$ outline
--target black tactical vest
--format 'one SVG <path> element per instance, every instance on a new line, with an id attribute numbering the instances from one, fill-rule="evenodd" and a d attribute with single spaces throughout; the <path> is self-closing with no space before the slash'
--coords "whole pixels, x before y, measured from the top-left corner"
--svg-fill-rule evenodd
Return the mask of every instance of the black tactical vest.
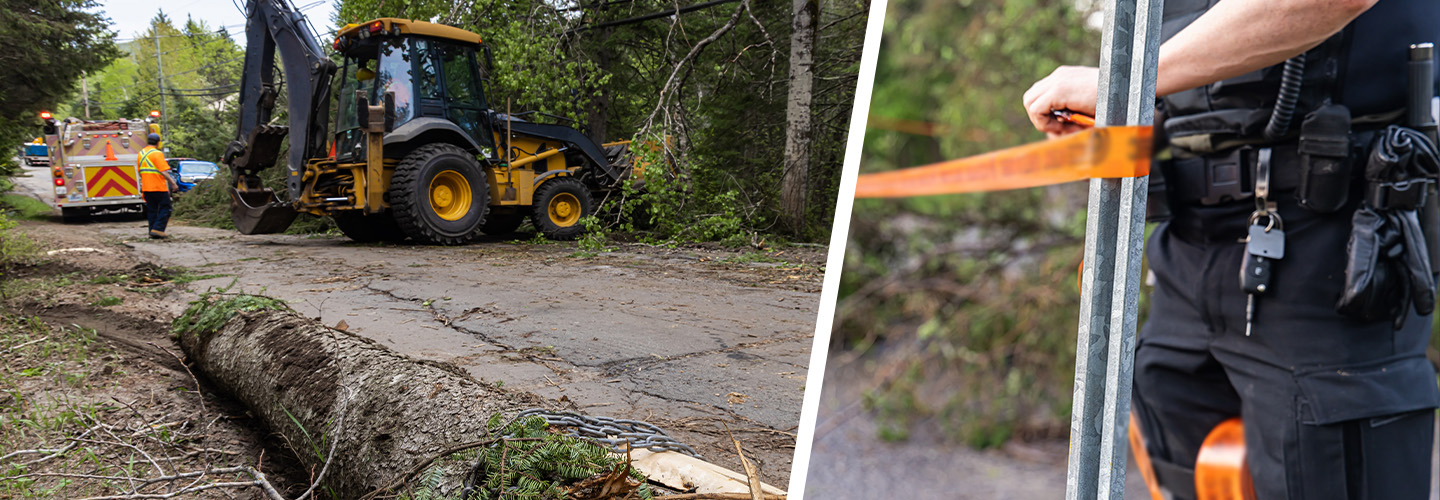
<path id="1" fill-rule="evenodd" d="M 1336 35 L 1307 53 L 1299 100 L 1295 112 L 1293 134 L 1304 115 L 1327 99 L 1348 106 L 1353 117 L 1374 116 L 1404 110 L 1406 99 L 1408 49 L 1411 44 L 1425 42 L 1440 43 L 1440 0 L 1379 0 L 1377 4 Z M 1215 135 L 1217 144 L 1232 140 L 1258 143 L 1278 96 L 1283 64 L 1175 94 L 1162 98 L 1166 121 L 1165 130 L 1170 135 L 1206 134 Z M 1168 40 L 1216 4 L 1220 0 L 1165 0 L 1161 39 Z"/>

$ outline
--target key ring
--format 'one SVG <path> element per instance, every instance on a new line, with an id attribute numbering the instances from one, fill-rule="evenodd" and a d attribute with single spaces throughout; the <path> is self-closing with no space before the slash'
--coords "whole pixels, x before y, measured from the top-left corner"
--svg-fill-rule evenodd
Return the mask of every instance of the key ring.
<path id="1" fill-rule="evenodd" d="M 1268 222 L 1264 230 L 1267 233 L 1274 229 L 1279 229 L 1283 231 L 1283 220 L 1277 212 L 1257 210 L 1251 214 L 1249 221 L 1250 225 L 1254 226 L 1261 217 L 1268 217 Z"/>

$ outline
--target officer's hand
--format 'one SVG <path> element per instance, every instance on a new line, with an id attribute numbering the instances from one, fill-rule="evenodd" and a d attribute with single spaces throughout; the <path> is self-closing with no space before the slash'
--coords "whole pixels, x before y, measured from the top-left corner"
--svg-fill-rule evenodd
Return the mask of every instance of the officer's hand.
<path id="1" fill-rule="evenodd" d="M 1067 110 L 1093 116 L 1095 112 L 1098 82 L 1098 67 L 1062 66 L 1055 70 L 1048 76 L 1035 83 L 1023 96 L 1023 103 L 1029 117 L 1036 129 L 1046 133 L 1051 138 L 1083 130 L 1085 127 L 1056 119 L 1051 112 L 1055 110 Z"/>

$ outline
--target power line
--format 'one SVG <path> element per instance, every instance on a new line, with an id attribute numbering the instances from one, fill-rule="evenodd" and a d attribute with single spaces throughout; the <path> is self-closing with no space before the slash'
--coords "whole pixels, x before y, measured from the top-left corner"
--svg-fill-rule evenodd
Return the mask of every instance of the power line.
<path id="1" fill-rule="evenodd" d="M 230 59 L 209 64 L 194 69 L 172 74 L 169 76 L 176 76 L 195 72 L 213 67 L 219 65 L 242 60 L 245 55 L 241 55 Z"/>
<path id="2" fill-rule="evenodd" d="M 176 73 L 166 75 L 172 77 L 185 74 L 192 73 L 220 65 L 242 60 L 245 55 L 241 55 L 230 59 L 209 64 L 189 70 Z M 99 88 L 97 91 L 106 91 L 126 89 L 142 85 L 141 83 L 135 83 L 133 84 Z"/>
<path id="3" fill-rule="evenodd" d="M 676 8 L 644 15 L 613 21 L 606 22 L 594 25 L 577 27 L 566 32 L 567 35 L 577 33 L 588 30 L 636 23 L 660 18 L 673 16 L 707 8 L 727 3 L 731 3 L 740 0 L 714 0 L 694 5 Z"/>
<path id="4" fill-rule="evenodd" d="M 183 89 L 181 88 L 167 88 L 166 90 L 170 92 L 187 92 L 208 91 L 238 87 L 240 83 L 235 83 L 231 84 L 202 88 Z"/>
<path id="5" fill-rule="evenodd" d="M 244 26 L 244 24 L 238 25 L 231 25 L 223 27 L 220 30 L 194 33 L 183 33 L 176 35 L 162 35 L 158 38 L 170 38 L 187 37 L 192 38 L 198 36 L 210 34 L 230 34 L 226 28 Z M 157 37 L 156 36 L 143 36 L 121 39 L 116 39 L 113 41 L 120 43 L 131 42 L 141 40 L 149 40 Z"/>
<path id="6" fill-rule="evenodd" d="M 223 40 L 230 40 L 227 38 L 216 38 L 208 40 L 202 42 L 198 45 L 187 47 L 183 47 L 163 52 L 162 51 L 162 55 L 185 50 L 193 49 L 197 49 L 206 45 L 213 42 Z"/>

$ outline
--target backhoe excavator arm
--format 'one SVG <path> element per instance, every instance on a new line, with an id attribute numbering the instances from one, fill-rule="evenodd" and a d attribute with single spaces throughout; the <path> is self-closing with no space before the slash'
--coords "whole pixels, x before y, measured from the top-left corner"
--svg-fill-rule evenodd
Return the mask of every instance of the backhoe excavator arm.
<path id="1" fill-rule="evenodd" d="M 271 190 L 262 186 L 258 173 L 276 164 L 282 139 L 289 137 L 286 183 L 288 198 L 293 201 L 300 197 L 301 175 L 308 159 L 324 156 L 328 131 L 329 93 L 336 66 L 327 56 L 303 15 L 287 0 L 247 0 L 247 42 L 240 94 L 240 120 L 235 139 L 227 148 L 223 160 L 231 169 L 234 181 L 232 188 L 232 219 L 243 234 L 262 234 L 283 231 L 297 215 L 291 206 L 278 200 Z M 287 87 L 288 125 L 270 125 L 281 85 Z M 285 79 L 280 86 L 275 83 L 275 57 L 278 51 Z"/>

